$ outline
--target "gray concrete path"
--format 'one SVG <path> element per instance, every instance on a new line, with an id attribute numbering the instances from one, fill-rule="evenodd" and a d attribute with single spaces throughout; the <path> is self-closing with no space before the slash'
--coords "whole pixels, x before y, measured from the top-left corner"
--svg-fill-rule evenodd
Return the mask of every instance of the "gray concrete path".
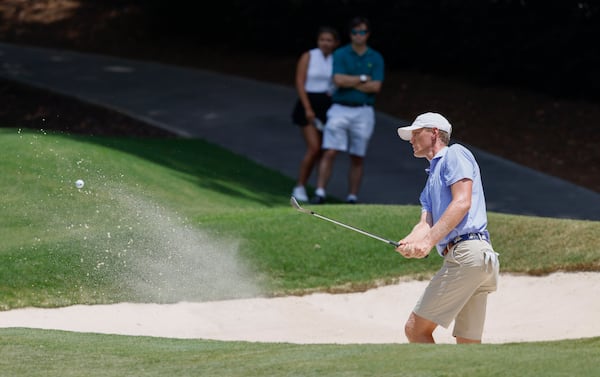
<path id="1" fill-rule="evenodd" d="M 296 97 L 293 88 L 199 70 L 161 64 L 59 50 L 26 47 L 0 43 L 0 76 L 50 90 L 119 111 L 152 124 L 175 132 L 182 136 L 204 139 L 295 178 L 304 149 L 299 129 L 291 124 L 290 113 Z M 471 146 L 481 168 L 489 211 L 552 217 L 600 220 L 600 194 L 508 161 Z M 396 134 L 396 127 L 407 122 L 382 113 L 377 113 L 377 125 L 365 163 L 365 174 L 359 200 L 364 203 L 401 204 L 416 204 L 426 177 L 424 171 L 428 162 L 413 157 L 409 143 L 401 141 Z M 346 155 L 339 155 L 327 193 L 345 199 L 347 184 L 348 159 Z M 460 129 L 456 129 L 454 135 L 460 143 Z"/>

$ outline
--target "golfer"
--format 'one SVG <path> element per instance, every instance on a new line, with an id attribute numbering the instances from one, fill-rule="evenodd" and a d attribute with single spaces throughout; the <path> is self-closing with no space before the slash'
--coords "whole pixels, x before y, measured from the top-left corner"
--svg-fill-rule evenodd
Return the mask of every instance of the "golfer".
<path id="1" fill-rule="evenodd" d="M 487 295 L 496 290 L 499 270 L 498 254 L 494 252 L 487 229 L 486 207 L 479 167 L 472 153 L 462 145 L 456 144 L 448 146 L 452 129 L 451 124 L 439 113 L 420 114 L 410 126 L 398 128 L 398 136 L 412 144 L 414 157 L 429 159 L 428 179 L 420 196 L 422 210 L 420 220 L 406 237 L 400 240 L 396 250 L 406 258 L 424 258 L 435 247 L 444 260 L 443 266 L 432 279 L 406 322 L 405 332 L 409 342 L 434 343 L 433 333 L 438 325 L 446 328 L 455 320 L 453 335 L 458 343 L 481 343 L 486 311 Z"/>

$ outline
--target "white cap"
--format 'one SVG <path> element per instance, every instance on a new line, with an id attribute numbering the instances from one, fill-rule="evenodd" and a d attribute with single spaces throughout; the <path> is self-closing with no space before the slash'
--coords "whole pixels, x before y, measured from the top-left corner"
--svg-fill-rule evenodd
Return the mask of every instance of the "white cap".
<path id="1" fill-rule="evenodd" d="M 397 131 L 400 138 L 404 140 L 409 141 L 412 135 L 412 131 L 423 128 L 436 128 L 442 131 L 447 132 L 450 136 L 452 129 L 452 127 L 448 120 L 440 114 L 431 112 L 427 112 L 418 116 L 410 126 L 402 127 L 398 128 Z"/>

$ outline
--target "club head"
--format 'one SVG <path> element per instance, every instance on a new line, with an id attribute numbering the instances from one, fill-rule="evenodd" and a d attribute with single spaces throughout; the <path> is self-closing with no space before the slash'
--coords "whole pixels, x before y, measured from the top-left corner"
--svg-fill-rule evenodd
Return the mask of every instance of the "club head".
<path id="1" fill-rule="evenodd" d="M 299 211 L 306 213 L 312 213 L 312 212 L 301 207 L 298 202 L 294 196 L 291 196 L 290 199 L 290 203 L 292 207 Z"/>

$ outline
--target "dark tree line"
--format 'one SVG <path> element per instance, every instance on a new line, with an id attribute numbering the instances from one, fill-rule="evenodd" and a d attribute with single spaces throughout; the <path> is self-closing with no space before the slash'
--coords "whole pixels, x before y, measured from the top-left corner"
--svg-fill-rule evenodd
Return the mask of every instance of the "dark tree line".
<path id="1" fill-rule="evenodd" d="M 140 0 L 147 8 L 157 32 L 168 34 L 186 34 L 196 39 L 199 44 L 215 45 L 222 48 L 245 49 L 273 55 L 296 55 L 314 44 L 316 29 L 322 25 L 331 25 L 342 31 L 343 41 L 347 41 L 346 23 L 352 16 L 363 15 L 371 19 L 373 26 L 371 44 L 382 52 L 386 60 L 388 69 L 410 70 L 462 76 L 485 83 L 501 83 L 524 86 L 563 96 L 598 98 L 600 91 L 600 42 L 600 1 L 550 0 L 401 0 L 395 1 L 373 0 L 269 0 L 262 1 L 224 0 L 205 2 L 191 2 L 183 0 Z"/>

